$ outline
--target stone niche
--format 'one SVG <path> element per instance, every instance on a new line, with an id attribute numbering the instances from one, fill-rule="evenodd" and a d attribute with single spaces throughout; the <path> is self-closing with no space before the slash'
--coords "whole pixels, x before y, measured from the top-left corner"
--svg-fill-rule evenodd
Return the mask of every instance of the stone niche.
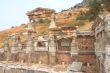
<path id="1" fill-rule="evenodd" d="M 44 64 L 48 64 L 48 59 L 49 58 L 48 54 L 49 56 L 48 52 L 36 52 L 36 62 L 39 63 Z"/>
<path id="2" fill-rule="evenodd" d="M 26 62 L 26 53 L 24 51 L 20 51 L 22 52 L 19 52 L 18 57 L 19 58 L 19 62 L 24 63 L 22 62 Z"/>

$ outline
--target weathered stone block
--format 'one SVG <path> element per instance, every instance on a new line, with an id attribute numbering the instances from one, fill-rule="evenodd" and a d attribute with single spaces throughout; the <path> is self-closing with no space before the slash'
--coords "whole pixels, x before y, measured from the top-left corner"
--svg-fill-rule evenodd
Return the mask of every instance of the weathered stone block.
<path id="1" fill-rule="evenodd" d="M 68 53 L 57 53 L 56 56 L 57 62 L 58 64 L 62 64 L 63 61 L 65 64 L 70 64 L 71 62 L 71 55 Z"/>
<path id="2" fill-rule="evenodd" d="M 49 53 L 49 64 L 51 65 L 55 65 L 56 63 L 56 58 L 55 53 Z"/>

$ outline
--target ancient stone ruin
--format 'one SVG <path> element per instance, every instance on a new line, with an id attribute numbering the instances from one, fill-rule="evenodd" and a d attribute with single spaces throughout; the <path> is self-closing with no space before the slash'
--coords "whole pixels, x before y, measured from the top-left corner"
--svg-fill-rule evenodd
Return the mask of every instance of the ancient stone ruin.
<path id="1" fill-rule="evenodd" d="M 76 27 L 74 27 L 67 25 L 59 28 L 56 24 L 55 19 L 55 14 L 52 14 L 51 19 L 50 25 L 48 29 L 49 29 L 49 31 L 48 35 L 42 36 L 38 36 L 33 27 L 31 23 L 32 23 L 31 21 L 29 22 L 27 28 L 26 26 L 26 31 L 22 32 L 24 33 L 19 33 L 13 34 L 8 36 L 4 43 L 4 52 L 3 54 L 5 55 L 3 61 L 14 63 L 24 63 L 28 65 L 29 66 L 33 64 L 37 64 L 42 65 L 51 66 L 53 67 L 59 65 L 65 68 L 66 68 L 70 65 L 68 64 L 74 64 L 74 62 L 77 68 L 77 64 L 80 69 L 79 72 L 84 73 L 88 73 L 88 70 L 89 68 L 92 73 L 96 73 L 98 71 L 94 68 L 96 65 L 96 57 L 94 51 L 94 38 L 93 34 L 91 30 L 87 31 L 78 31 Z M 82 65 L 79 65 L 80 64 Z"/>
<path id="2" fill-rule="evenodd" d="M 38 35 L 32 25 L 33 19 L 28 23 L 25 31 L 21 33 L 17 33 L 11 34 L 5 39 L 3 44 L 4 44 L 3 50 L 0 50 L 0 62 L 1 60 L 0 67 L 0 73 L 45 73 L 59 73 L 63 71 L 63 73 L 109 73 L 110 69 L 109 57 L 110 49 L 109 51 L 110 44 L 109 40 L 110 36 L 109 32 L 110 30 L 110 13 L 106 14 L 101 14 L 98 16 L 91 29 L 82 31 L 78 30 L 78 27 L 71 26 L 67 25 L 65 25 L 61 27 L 57 26 L 55 14 L 56 13 L 50 12 L 51 14 L 51 21 L 49 26 L 48 27 L 49 32 L 45 35 Z M 33 12 L 37 12 L 35 11 L 37 10 L 33 11 L 30 13 L 33 14 Z"/>

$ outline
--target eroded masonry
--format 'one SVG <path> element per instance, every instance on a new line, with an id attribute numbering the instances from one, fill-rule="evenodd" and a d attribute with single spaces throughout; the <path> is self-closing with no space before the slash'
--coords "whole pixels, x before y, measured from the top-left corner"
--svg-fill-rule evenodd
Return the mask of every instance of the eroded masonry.
<path id="1" fill-rule="evenodd" d="M 45 16 L 50 16 L 52 17 L 47 19 L 51 19 L 50 26 L 49 24 L 48 31 L 48 35 L 42 35 L 44 36 L 38 35 L 37 34 L 39 33 L 37 33 L 32 25 L 32 24 L 35 20 L 37 22 L 41 20 L 35 19 L 41 17 L 43 18 L 42 13 L 37 13 L 35 12 L 39 10 L 43 10 L 39 8 L 30 12 L 27 14 L 29 17 L 30 21 L 25 29 L 27 29 L 22 33 L 18 33 L 10 35 L 6 38 L 4 42 L 4 46 L 3 50 L 1 50 L 0 58 L 1 61 L 5 61 L 15 63 L 27 63 L 27 65 L 33 64 L 37 64 L 49 66 L 53 66 L 60 65 L 61 67 L 65 65 L 66 69 L 66 73 L 109 73 L 110 68 L 109 70 L 110 65 L 109 60 L 109 47 L 110 49 L 109 43 L 110 45 L 109 38 L 110 38 L 109 34 L 110 28 L 109 30 L 110 24 L 110 14 L 107 14 L 104 15 L 102 14 L 98 16 L 91 29 L 83 31 L 78 30 L 78 28 L 77 26 L 75 27 L 67 25 L 60 27 L 57 26 L 55 14 L 53 10 L 45 10 L 41 11 L 43 12 L 47 15 Z"/>

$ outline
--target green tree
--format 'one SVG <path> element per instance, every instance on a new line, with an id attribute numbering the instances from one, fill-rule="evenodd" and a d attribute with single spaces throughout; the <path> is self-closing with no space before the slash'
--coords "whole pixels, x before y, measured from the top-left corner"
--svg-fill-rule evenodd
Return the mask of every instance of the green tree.
<path id="1" fill-rule="evenodd" d="M 89 8 L 90 8 L 89 12 L 86 14 L 89 16 L 90 20 L 92 20 L 96 18 L 99 13 L 101 9 L 101 5 L 102 1 L 100 0 L 91 0 L 89 4 Z"/>
<path id="2" fill-rule="evenodd" d="M 91 0 L 89 3 L 89 11 L 84 14 L 85 13 L 81 13 L 77 18 L 77 20 L 94 20 L 97 16 L 101 10 L 101 8 L 102 0 Z"/>
<path id="3" fill-rule="evenodd" d="M 104 5 L 106 9 L 106 10 L 110 11 L 110 0 L 102 0 L 102 2 Z"/>

